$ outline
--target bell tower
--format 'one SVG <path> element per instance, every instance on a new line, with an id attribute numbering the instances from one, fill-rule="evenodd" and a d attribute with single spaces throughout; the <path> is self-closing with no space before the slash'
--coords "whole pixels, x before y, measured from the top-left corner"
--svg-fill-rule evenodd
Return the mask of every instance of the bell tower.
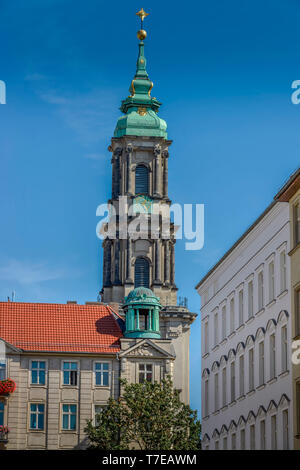
<path id="1" fill-rule="evenodd" d="M 137 34 L 139 40 L 136 72 L 129 89 L 130 95 L 122 101 L 121 108 L 123 115 L 118 119 L 109 150 L 112 154 L 112 193 L 109 202 L 115 209 L 115 219 L 116 235 L 114 239 L 106 238 L 103 243 L 103 283 L 102 298 L 105 303 L 115 302 L 122 303 L 132 289 L 139 287 L 150 288 L 164 306 L 177 304 L 177 288 L 175 284 L 175 247 L 174 226 L 170 221 L 170 209 L 171 201 L 168 194 L 168 166 L 170 141 L 167 136 L 167 124 L 158 114 L 161 103 L 151 95 L 153 84 L 147 73 L 144 44 L 147 34 L 143 27 L 143 21 L 148 14 L 142 10 L 136 14 L 141 18 L 141 28 Z M 126 201 L 128 213 L 128 224 L 137 222 L 138 214 L 142 213 L 145 220 L 149 221 L 149 228 L 141 230 L 139 238 L 130 234 L 130 228 L 126 237 L 121 235 L 122 214 L 120 212 L 120 198 Z M 155 234 L 150 228 L 150 218 L 157 220 Z M 170 227 L 166 234 L 163 227 Z"/>

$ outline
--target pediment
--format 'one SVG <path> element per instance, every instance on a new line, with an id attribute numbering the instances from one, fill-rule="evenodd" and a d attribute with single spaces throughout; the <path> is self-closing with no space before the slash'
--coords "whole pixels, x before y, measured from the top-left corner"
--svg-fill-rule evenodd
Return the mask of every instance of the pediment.
<path id="1" fill-rule="evenodd" d="M 174 359 L 175 357 L 173 354 L 165 350 L 160 346 L 159 346 L 152 341 L 148 339 L 144 339 L 126 350 L 119 354 L 119 357 L 150 357 L 155 358 Z"/>

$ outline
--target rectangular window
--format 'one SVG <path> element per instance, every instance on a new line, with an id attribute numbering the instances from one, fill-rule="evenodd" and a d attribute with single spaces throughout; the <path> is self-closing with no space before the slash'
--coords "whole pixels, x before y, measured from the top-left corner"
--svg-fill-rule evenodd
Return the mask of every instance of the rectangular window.
<path id="1" fill-rule="evenodd" d="M 248 284 L 248 318 L 251 318 L 253 315 L 253 281 L 250 281 Z"/>
<path id="2" fill-rule="evenodd" d="M 263 341 L 259 343 L 259 383 L 260 385 L 264 384 L 264 379 L 265 381 L 264 375 L 265 377 L 264 366 L 264 343 Z"/>
<path id="3" fill-rule="evenodd" d="M 276 450 L 277 448 L 277 420 L 275 415 L 274 414 L 271 418 L 271 442 L 272 450 Z"/>
<path id="4" fill-rule="evenodd" d="M 265 420 L 261 420 L 260 423 L 260 448 L 261 450 L 265 450 L 266 446 L 266 429 Z"/>
<path id="5" fill-rule="evenodd" d="M 284 450 L 288 450 L 289 448 L 289 429 L 288 414 L 288 410 L 284 410 L 282 414 L 283 424 L 283 448 Z"/>
<path id="6" fill-rule="evenodd" d="M 276 359 L 275 340 L 275 334 L 271 334 L 273 335 L 270 335 L 270 380 L 274 378 L 276 374 Z"/>
<path id="7" fill-rule="evenodd" d="M 244 299 L 243 290 L 240 290 L 239 293 L 239 325 L 242 325 L 244 322 Z"/>
<path id="8" fill-rule="evenodd" d="M 250 448 L 251 450 L 255 450 L 255 425 L 251 425 L 250 428 Z"/>
<path id="9" fill-rule="evenodd" d="M 150 328 L 149 319 L 149 311 L 145 309 L 140 309 L 139 312 L 139 329 L 142 330 L 147 330 L 152 328 Z"/>
<path id="10" fill-rule="evenodd" d="M 275 286 L 274 267 L 274 263 L 272 260 L 269 265 L 269 302 L 271 302 L 275 297 Z"/>
<path id="11" fill-rule="evenodd" d="M 0 360 L 0 380 L 5 380 L 7 378 L 6 375 L 6 361 L 4 360 Z"/>
<path id="12" fill-rule="evenodd" d="M 288 367 L 288 353 L 287 334 L 287 327 L 285 326 L 281 328 L 281 332 L 282 350 L 282 372 L 286 371 Z"/>
<path id="13" fill-rule="evenodd" d="M 259 311 L 263 308 L 264 302 L 264 284 L 263 273 L 261 270 L 258 275 L 258 311 Z"/>
<path id="14" fill-rule="evenodd" d="M 0 401 L 0 426 L 4 425 L 4 402 Z"/>
<path id="15" fill-rule="evenodd" d="M 230 301 L 230 332 L 233 332 L 235 327 L 235 307 L 234 300 L 233 297 Z"/>
<path id="16" fill-rule="evenodd" d="M 222 339 L 225 339 L 226 337 L 226 306 L 223 306 L 222 309 Z"/>
<path id="17" fill-rule="evenodd" d="M 215 345 L 217 345 L 219 340 L 218 325 L 218 313 L 217 311 L 214 315 L 214 341 Z"/>
<path id="18" fill-rule="evenodd" d="M 31 384 L 45 385 L 46 375 L 46 362 L 44 361 L 32 361 L 31 364 Z"/>
<path id="19" fill-rule="evenodd" d="M 99 425 L 100 421 L 99 422 L 99 417 L 101 414 L 105 406 L 106 405 L 94 405 L 94 424 L 95 426 Z"/>
<path id="20" fill-rule="evenodd" d="M 300 289 L 299 289 L 295 291 L 295 310 L 296 328 L 296 335 L 300 335 Z"/>
<path id="21" fill-rule="evenodd" d="M 241 355 L 239 359 L 239 372 L 240 392 L 240 396 L 243 396 L 245 391 L 244 388 L 244 381 L 245 383 L 244 374 L 244 355 Z"/>
<path id="22" fill-rule="evenodd" d="M 249 350 L 249 391 L 255 390 L 254 389 L 254 352 L 253 348 Z"/>
<path id="23" fill-rule="evenodd" d="M 230 367 L 231 375 L 231 401 L 232 403 L 235 399 L 235 362 L 232 362 Z"/>
<path id="24" fill-rule="evenodd" d="M 152 364 L 139 364 L 139 383 L 143 383 L 144 381 L 151 382 L 152 382 L 153 376 L 153 368 Z"/>
<path id="25" fill-rule="evenodd" d="M 299 203 L 294 206 L 294 229 L 295 243 L 295 247 L 299 242 L 300 244 L 300 205 Z"/>
<path id="26" fill-rule="evenodd" d="M 223 450 L 227 450 L 227 437 L 224 437 L 223 440 Z"/>
<path id="27" fill-rule="evenodd" d="M 72 431 L 76 430 L 77 414 L 77 405 L 75 404 L 63 404 L 62 407 L 62 429 L 65 430 L 72 430 Z"/>
<path id="28" fill-rule="evenodd" d="M 70 385 L 77 386 L 78 378 L 78 366 L 77 362 L 63 362 L 63 384 L 66 385 Z"/>
<path id="29" fill-rule="evenodd" d="M 282 251 L 280 254 L 280 292 L 282 292 L 286 290 L 286 255 L 285 251 Z"/>
<path id="30" fill-rule="evenodd" d="M 205 345 L 204 352 L 207 353 L 208 353 L 209 349 L 209 342 L 208 333 L 209 335 L 208 326 L 208 321 L 205 322 L 204 335 L 204 347 Z"/>
<path id="31" fill-rule="evenodd" d="M 215 441 L 215 450 L 219 450 L 219 441 L 217 441 L 219 440 Z"/>
<path id="32" fill-rule="evenodd" d="M 95 363 L 95 385 L 98 386 L 109 386 L 109 373 L 110 375 L 109 367 L 109 363 Z"/>
<path id="33" fill-rule="evenodd" d="M 236 433 L 233 433 L 232 436 L 232 450 L 236 450 Z"/>
<path id="34" fill-rule="evenodd" d="M 245 447 L 246 442 L 245 437 L 245 429 L 241 429 L 240 434 L 240 448 L 241 450 L 245 450 L 246 445 Z"/>
<path id="35" fill-rule="evenodd" d="M 208 416 L 209 414 L 209 384 L 208 380 L 205 380 L 205 403 L 204 412 L 205 416 Z"/>
<path id="36" fill-rule="evenodd" d="M 219 408 L 219 375 L 217 372 L 215 375 L 215 410 L 216 412 Z"/>
<path id="37" fill-rule="evenodd" d="M 33 430 L 43 430 L 44 428 L 44 420 L 45 408 L 44 404 L 30 404 L 30 429 Z"/>
<path id="38" fill-rule="evenodd" d="M 227 396 L 226 389 L 227 385 L 226 376 L 226 368 L 223 368 L 222 373 L 222 381 L 223 399 L 223 407 L 226 406 L 227 400 Z"/>

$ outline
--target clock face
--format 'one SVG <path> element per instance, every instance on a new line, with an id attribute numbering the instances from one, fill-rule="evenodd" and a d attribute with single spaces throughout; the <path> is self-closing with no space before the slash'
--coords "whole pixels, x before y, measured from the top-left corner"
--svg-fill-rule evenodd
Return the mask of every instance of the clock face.
<path id="1" fill-rule="evenodd" d="M 147 196 L 143 196 L 141 195 L 133 199 L 133 213 L 138 213 L 151 214 L 152 212 L 152 207 L 153 203 L 152 199 Z"/>

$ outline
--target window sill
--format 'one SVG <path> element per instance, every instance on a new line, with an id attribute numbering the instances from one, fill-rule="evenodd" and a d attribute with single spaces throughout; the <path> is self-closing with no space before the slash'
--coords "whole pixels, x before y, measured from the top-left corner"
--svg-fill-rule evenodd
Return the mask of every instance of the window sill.
<path id="1" fill-rule="evenodd" d="M 252 316 L 247 319 L 249 320 L 246 320 L 245 324 L 247 325 L 253 322 L 254 321 L 254 317 L 252 314 Z"/>
<path id="2" fill-rule="evenodd" d="M 79 390 L 79 386 L 78 385 L 74 385 L 62 384 L 61 386 L 62 388 L 71 389 Z"/>
<path id="3" fill-rule="evenodd" d="M 65 434 L 63 433 L 70 434 L 78 435 L 78 431 L 74 430 L 62 430 L 61 429 L 60 434 Z"/>
<path id="4" fill-rule="evenodd" d="M 30 384 L 29 387 L 32 388 L 41 388 L 46 389 L 47 387 L 47 386 L 45 383 L 44 385 L 38 384 Z"/>
<path id="5" fill-rule="evenodd" d="M 218 350 L 219 349 L 219 345 L 215 345 L 212 349 L 212 352 L 214 352 Z"/>
<path id="6" fill-rule="evenodd" d="M 233 331 L 229 334 L 228 339 L 231 339 L 235 336 L 236 332 L 234 331 Z"/>
<path id="7" fill-rule="evenodd" d="M 243 330 L 245 326 L 244 324 L 241 324 L 236 330 L 237 333 Z"/>
<path id="8" fill-rule="evenodd" d="M 277 377 L 274 377 L 268 381 L 267 384 L 270 385 L 276 382 L 277 381 Z"/>
<path id="9" fill-rule="evenodd" d="M 253 396 L 251 395 L 255 394 L 255 390 L 253 389 L 249 391 L 246 395 L 249 396 Z"/>
<path id="10" fill-rule="evenodd" d="M 279 378 L 283 378 L 289 375 L 289 370 L 286 370 L 282 372 L 278 375 Z"/>
<path id="11" fill-rule="evenodd" d="M 276 302 L 276 299 L 274 299 L 270 301 L 266 306 L 268 308 L 272 307 Z"/>
<path id="12" fill-rule="evenodd" d="M 205 353 L 202 357 L 202 359 L 205 359 L 209 357 L 209 353 Z"/>
<path id="13" fill-rule="evenodd" d="M 245 399 L 247 397 L 245 395 L 241 395 L 241 396 L 237 398 L 237 402 L 238 400 L 239 402 Z"/>
<path id="14" fill-rule="evenodd" d="M 221 411 L 225 411 L 228 407 L 228 405 L 224 405 L 221 409 Z"/>
<path id="15" fill-rule="evenodd" d="M 231 407 L 235 405 L 236 404 L 236 400 L 234 400 L 228 405 Z"/>
<path id="16" fill-rule="evenodd" d="M 227 343 L 227 338 L 224 338 L 220 343 L 221 347 L 222 346 Z"/>
<path id="17" fill-rule="evenodd" d="M 257 312 L 256 312 L 255 316 L 258 317 L 264 313 L 265 312 L 265 308 L 264 307 L 262 308 Z"/>
<path id="18" fill-rule="evenodd" d="M 39 433 L 46 434 L 46 431 L 44 430 L 32 429 L 28 429 L 28 432 L 33 433 Z"/>
<path id="19" fill-rule="evenodd" d="M 280 299 L 284 297 L 288 292 L 288 291 L 286 288 L 285 290 L 281 292 L 278 296 L 278 299 Z"/>
<path id="20" fill-rule="evenodd" d="M 256 390 L 260 391 L 261 390 L 265 388 L 266 386 L 266 384 L 264 383 L 262 384 L 257 387 L 256 386 Z"/>

